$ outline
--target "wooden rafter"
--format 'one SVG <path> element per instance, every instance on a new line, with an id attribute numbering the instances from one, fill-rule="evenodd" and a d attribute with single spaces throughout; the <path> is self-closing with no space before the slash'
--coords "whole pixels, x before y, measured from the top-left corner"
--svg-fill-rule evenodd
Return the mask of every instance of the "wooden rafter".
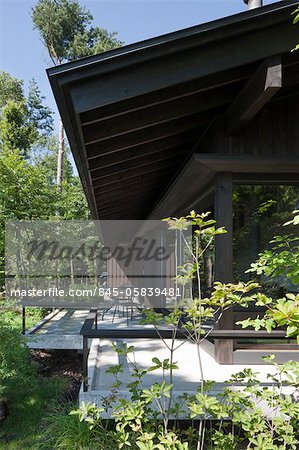
<path id="1" fill-rule="evenodd" d="M 226 116 L 226 128 L 228 134 L 232 134 L 241 130 L 263 107 L 279 90 L 282 86 L 282 69 L 281 56 L 274 57 L 265 59 L 260 65 L 257 70 L 245 86 L 239 95 L 232 104 L 229 109 Z"/>

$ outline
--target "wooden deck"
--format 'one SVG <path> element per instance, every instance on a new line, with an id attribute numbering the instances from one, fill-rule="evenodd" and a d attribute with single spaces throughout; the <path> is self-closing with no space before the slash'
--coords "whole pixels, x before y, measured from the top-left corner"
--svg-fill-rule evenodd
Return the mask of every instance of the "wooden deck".
<path id="1" fill-rule="evenodd" d="M 89 310 L 59 310 L 57 309 L 46 317 L 31 329 L 26 332 L 25 337 L 29 348 L 36 349 L 74 349 L 83 350 L 83 340 L 80 331 L 89 313 Z M 127 328 L 131 329 L 140 328 L 139 321 L 141 317 L 135 311 L 133 320 L 127 320 L 127 316 L 117 312 L 113 322 L 113 310 L 104 316 L 104 320 L 101 320 L 101 315 L 99 312 L 99 326 L 103 329 L 108 329 L 117 330 Z M 146 328 L 152 328 L 149 324 Z"/>
<path id="2" fill-rule="evenodd" d="M 82 336 L 80 336 L 80 330 L 89 312 L 88 310 L 56 310 L 47 316 L 40 322 L 26 333 L 25 337 L 29 348 L 36 349 L 36 348 L 45 349 L 76 349 L 81 350 L 83 346 Z"/>

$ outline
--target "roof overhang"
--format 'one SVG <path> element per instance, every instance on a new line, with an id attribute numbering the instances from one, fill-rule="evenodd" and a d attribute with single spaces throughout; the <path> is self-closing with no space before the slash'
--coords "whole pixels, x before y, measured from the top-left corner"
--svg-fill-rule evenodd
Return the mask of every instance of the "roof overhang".
<path id="1" fill-rule="evenodd" d="M 298 70 L 298 55 L 290 52 L 296 45 L 298 38 L 297 28 L 293 26 L 291 13 L 299 5 L 299 1 L 290 0 L 281 2 L 173 33 L 49 69 L 48 75 L 90 207 L 93 219 L 145 219 L 155 209 L 192 154 L 199 149 L 196 144 L 211 122 L 218 116 L 233 111 L 229 118 L 239 115 L 240 107 L 238 100 L 242 94 L 246 102 L 250 101 L 249 88 L 252 78 L 256 87 L 270 72 L 269 65 L 261 72 L 265 60 L 278 55 L 282 59 L 271 72 L 276 79 L 254 105 L 249 105 L 243 116 L 262 106 L 280 88 L 278 76 L 280 68 L 289 84 L 296 83 Z"/>

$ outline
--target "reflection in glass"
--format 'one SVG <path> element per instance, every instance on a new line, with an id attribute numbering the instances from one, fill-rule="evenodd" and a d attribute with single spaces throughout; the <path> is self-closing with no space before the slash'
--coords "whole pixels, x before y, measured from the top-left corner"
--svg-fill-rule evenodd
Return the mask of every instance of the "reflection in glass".
<path id="1" fill-rule="evenodd" d="M 235 187 L 233 192 L 234 234 L 234 275 L 235 281 L 246 281 L 254 277 L 252 273 L 246 274 L 244 273 L 257 258 L 260 252 L 266 249 L 271 249 L 272 244 L 270 242 L 275 236 L 295 233 L 295 228 L 290 226 L 283 227 L 284 223 L 291 219 L 292 211 L 299 208 L 299 186 L 275 185 L 241 185 Z M 282 286 L 281 280 L 272 280 L 272 284 L 278 286 Z"/>

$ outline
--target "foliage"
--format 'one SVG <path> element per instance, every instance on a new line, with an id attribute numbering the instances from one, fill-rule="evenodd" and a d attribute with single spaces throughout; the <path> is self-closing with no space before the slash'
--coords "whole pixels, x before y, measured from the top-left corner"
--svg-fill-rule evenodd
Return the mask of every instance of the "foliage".
<path id="1" fill-rule="evenodd" d="M 264 306 L 266 310 L 261 319 L 259 316 L 255 319 L 248 319 L 238 322 L 243 328 L 252 327 L 257 331 L 264 328 L 270 333 L 274 328 L 286 326 L 286 338 L 296 338 L 299 345 L 299 294 L 295 295 L 289 292 L 284 298 L 274 300 L 262 294 L 258 294 L 251 297 L 250 301 L 255 301 L 256 306 Z"/>
<path id="2" fill-rule="evenodd" d="M 60 64 L 63 60 L 67 59 L 67 54 L 75 36 L 80 33 L 83 33 L 86 27 L 90 24 L 92 17 L 77 1 L 60 0 L 56 1 L 52 0 L 40 0 L 32 11 L 32 17 L 35 28 L 39 30 L 43 42 L 46 47 L 51 58 L 54 64 Z"/>
<path id="3" fill-rule="evenodd" d="M 1 150 L 19 151 L 23 156 L 28 158 L 32 146 L 41 140 L 41 138 L 50 133 L 53 129 L 53 113 L 48 107 L 44 105 L 44 98 L 41 94 L 35 81 L 33 79 L 29 84 L 29 91 L 27 97 L 25 94 L 23 82 L 10 76 L 7 72 L 1 71 L 0 74 L 0 140 Z"/>
<path id="4" fill-rule="evenodd" d="M 275 279 L 278 276 L 290 280 L 293 284 L 294 293 L 287 293 L 284 298 L 274 299 L 264 294 L 260 293 L 253 295 L 249 300 L 254 302 L 256 306 L 262 306 L 267 310 L 260 319 L 259 315 L 256 319 L 248 319 L 239 323 L 243 328 L 252 327 L 256 330 L 266 328 L 270 333 L 272 329 L 279 327 L 286 327 L 286 336 L 289 338 L 296 337 L 299 344 L 299 295 L 296 291 L 299 281 L 299 249 L 297 233 L 282 237 L 277 235 L 272 241 L 276 244 L 272 250 L 260 254 L 258 261 L 252 264 L 249 271 L 265 275 L 271 279 Z M 293 212 L 293 218 L 283 225 L 288 226 L 298 227 L 299 223 L 299 215 L 297 210 Z"/>
<path id="5" fill-rule="evenodd" d="M 53 204 L 55 200 L 55 191 L 49 186 L 44 172 L 40 165 L 32 165 L 21 156 L 18 151 L 3 151 L 0 157 L 0 188 L 2 196 L 2 201 L 0 207 L 1 220 L 45 219 L 54 214 Z"/>
<path id="6" fill-rule="evenodd" d="M 267 385 L 262 384 L 257 374 L 250 369 L 246 369 L 232 376 L 222 391 L 213 391 L 214 382 L 207 382 L 203 393 L 199 391 L 190 396 L 184 394 L 169 407 L 172 385 L 165 382 L 155 383 L 148 389 L 143 388 L 143 379 L 145 375 L 164 366 L 166 372 L 171 370 L 169 360 L 161 361 L 153 357 L 153 365 L 145 370 L 140 370 L 134 363 L 134 357 L 129 357 L 134 351 L 134 347 L 123 347 L 115 350 L 127 356 L 127 362 L 133 366 L 132 381 L 128 386 L 129 398 L 121 398 L 119 391 L 122 384 L 117 375 L 122 371 L 122 366 L 117 366 L 108 372 L 114 374 L 116 382 L 110 397 L 104 398 L 101 407 L 88 403 L 82 403 L 79 409 L 72 411 L 71 415 L 78 416 L 79 421 L 88 425 L 97 448 L 101 449 L 118 448 L 122 449 L 161 450 L 215 449 L 228 450 L 246 449 L 263 450 L 297 450 L 299 442 L 298 426 L 299 407 L 295 400 L 299 394 L 299 362 L 291 361 L 281 365 L 275 362 L 273 354 L 264 359 L 274 367 L 267 377 L 271 382 Z M 181 429 L 179 419 L 182 415 L 186 418 L 199 421 L 200 425 L 198 434 L 192 427 Z M 175 426 L 165 428 L 162 424 L 167 414 L 173 419 Z M 55 447 L 64 435 L 60 429 L 53 440 L 55 448 L 68 448 L 66 447 Z M 114 423 L 110 421 L 104 415 L 110 410 Z M 110 445 L 103 443 L 106 437 Z"/>
<path id="7" fill-rule="evenodd" d="M 260 252 L 266 253 L 272 250 L 276 243 L 270 242 L 274 236 L 281 235 L 282 240 L 289 232 L 289 227 L 283 227 L 284 222 L 288 220 L 290 214 L 290 210 L 297 208 L 299 192 L 298 186 L 292 185 L 241 185 L 234 188 L 233 195 L 234 221 L 233 245 L 234 259 L 233 267 L 234 271 L 234 278 L 239 281 L 246 281 L 250 279 L 251 273 L 246 271 L 252 262 L 256 260 Z M 270 284 L 268 277 L 263 276 L 259 278 L 261 285 L 270 293 L 281 291 L 278 295 L 282 295 L 286 290 L 285 278 L 277 277 L 273 286 L 273 279 Z"/>
<path id="8" fill-rule="evenodd" d="M 59 65 L 64 62 L 73 60 L 105 51 L 121 46 L 123 43 L 116 38 L 116 33 L 111 33 L 99 27 L 95 27 L 91 26 L 93 18 L 89 11 L 82 7 L 77 0 L 40 0 L 32 10 L 32 18 L 34 26 L 39 32 L 43 43 L 47 49 L 53 65 Z M 56 178 L 58 191 L 61 192 L 62 188 L 62 181 L 65 177 L 64 172 L 65 149 L 64 126 L 60 118 L 59 131 L 59 136 L 57 160 L 57 174 Z"/>
<path id="9" fill-rule="evenodd" d="M 24 103 L 9 100 L 1 110 L 0 123 L 0 140 L 2 149 L 9 150 L 17 149 L 23 156 L 27 156 L 30 148 L 37 138 L 36 130 L 33 123 L 28 120 L 28 112 Z"/>
<path id="10" fill-rule="evenodd" d="M 69 61 L 118 47 L 123 44 L 116 37 L 116 33 L 110 33 L 98 27 L 92 27 L 91 24 L 93 20 L 91 13 L 80 5 L 78 1 L 74 0 L 39 0 L 37 4 L 32 10 L 32 17 L 35 28 L 39 30 L 43 42 L 47 49 L 51 59 L 54 64 L 60 64 L 64 61 Z"/>
<path id="11" fill-rule="evenodd" d="M 8 380 L 14 377 L 20 377 L 20 382 L 28 384 L 30 377 L 34 374 L 30 363 L 29 354 L 29 350 L 24 343 L 19 332 L 15 330 L 2 319 L 0 326 L 0 396 L 5 391 L 7 380 Z"/>
<path id="12" fill-rule="evenodd" d="M 71 176 L 68 180 L 64 180 L 62 185 L 62 189 L 57 198 L 56 205 L 56 209 L 59 213 L 60 220 L 87 220 L 90 218 L 90 214 L 87 203 L 85 195 L 82 189 L 81 183 L 78 177 Z"/>
<path id="13" fill-rule="evenodd" d="M 40 449 L 43 450 L 67 450 L 72 449 L 76 450 L 87 449 L 96 449 L 115 450 L 109 440 L 109 436 L 103 433 L 102 437 L 97 437 L 97 433 L 90 430 L 87 422 L 77 420 L 77 418 L 69 414 L 70 410 L 76 405 L 62 405 L 57 407 L 49 414 L 47 416 L 44 423 L 43 435 L 36 446 L 36 450 Z"/>
<path id="14" fill-rule="evenodd" d="M 24 102 L 24 90 L 22 81 L 12 77 L 10 74 L 4 71 L 0 71 L 0 110 L 10 101 L 14 101 L 18 103 Z"/>
<path id="15" fill-rule="evenodd" d="M 5 221 L 10 220 L 38 219 L 47 218 L 53 214 L 54 191 L 48 187 L 45 176 L 38 166 L 33 166 L 22 157 L 18 151 L 11 151 L 5 150 L 0 155 L 0 190 L 1 194 L 0 213 L 0 270 L 3 275 L 4 269 L 4 243 Z M 0 279 L 0 282 L 4 279 Z"/>
<path id="16" fill-rule="evenodd" d="M 22 328 L 22 308 L 14 303 L 4 299 L 4 297 L 2 301 L 0 297 L 0 312 L 1 320 L 3 321 L 13 329 L 20 333 L 20 331 Z M 26 325 L 28 329 L 29 329 L 39 322 L 43 317 L 48 314 L 48 310 L 40 309 L 42 308 L 26 307 Z"/>
<path id="17" fill-rule="evenodd" d="M 74 175 L 72 166 L 68 159 L 64 158 L 64 193 L 57 192 L 56 187 L 57 141 L 51 133 L 53 123 L 52 112 L 43 103 L 43 98 L 34 79 L 29 85 L 29 92 L 27 98 L 24 91 L 23 82 L 12 77 L 7 72 L 0 72 L 0 194 L 1 198 L 0 207 L 0 287 L 3 283 L 4 273 L 4 244 L 5 220 L 45 220 L 56 217 L 58 210 L 62 219 L 83 219 L 88 218 L 88 209 L 86 200 L 78 177 Z"/>
<path id="18" fill-rule="evenodd" d="M 299 20 L 299 8 L 297 8 L 293 13 L 294 17 L 295 16 L 293 20 L 294 25 L 295 24 L 298 24 Z M 297 44 L 295 48 L 294 47 L 293 51 L 299 50 L 299 44 Z"/>
<path id="19" fill-rule="evenodd" d="M 141 324 L 153 324 L 168 353 L 168 357 L 162 360 L 154 356 L 151 367 L 141 368 L 137 365 L 133 347 L 125 343 L 116 345 L 115 350 L 131 367 L 132 381 L 125 386 L 121 376 L 125 368 L 121 363 L 106 370 L 114 379 L 110 394 L 103 398 L 100 405 L 85 403 L 71 413 L 89 426 L 98 448 L 106 448 L 101 439 L 107 438 L 114 448 L 138 450 L 211 450 L 217 448 L 224 450 L 252 449 L 257 450 L 295 450 L 299 444 L 298 424 L 299 420 L 299 408 L 296 400 L 299 395 L 299 363 L 293 360 L 279 366 L 272 355 L 265 358 L 265 363 L 271 365 L 268 376 L 269 383 L 263 386 L 258 375 L 251 369 L 246 369 L 232 376 L 222 391 L 214 390 L 214 383 L 206 380 L 201 359 L 201 344 L 217 324 L 225 310 L 237 304 L 246 307 L 252 303 L 269 308 L 262 318 L 243 322 L 243 326 L 254 325 L 257 330 L 264 326 L 269 331 L 278 326 L 287 325 L 287 336 L 298 335 L 298 296 L 291 294 L 280 300 L 273 300 L 258 290 L 260 286 L 254 282 L 232 284 L 215 283 L 210 296 L 203 297 L 201 291 L 201 271 L 202 255 L 212 243 L 215 236 L 226 231 L 217 227 L 214 220 L 209 219 L 208 214 L 198 214 L 192 212 L 186 217 L 166 219 L 170 229 L 182 233 L 191 226 L 195 235 L 192 243 L 186 241 L 191 261 L 181 266 L 177 281 L 185 288 L 189 284 L 189 296 L 166 315 L 153 310 L 146 310 Z M 175 359 L 175 352 L 186 341 L 177 340 L 178 332 L 195 344 L 200 368 L 199 389 L 192 395 L 184 394 L 178 398 L 174 396 L 173 386 L 178 365 Z M 162 373 L 162 380 L 144 388 L 144 377 L 158 370 Z M 158 330 L 164 324 L 173 332 L 170 341 L 164 339 Z M 194 421 L 189 429 L 181 429 L 181 417 Z M 122 395 L 122 387 L 129 391 L 129 397 Z M 296 216 L 289 224 L 296 225 Z M 113 417 L 112 426 L 107 417 Z"/>
<path id="20" fill-rule="evenodd" d="M 42 377 L 35 373 L 30 378 L 30 382 L 25 385 L 22 382 L 22 373 L 19 371 L 19 375 L 7 381 L 7 388 L 5 392 L 5 397 L 8 403 L 9 409 L 9 415 L 1 426 L 0 433 L 0 448 L 7 450 L 34 450 L 41 449 L 45 450 L 45 446 L 40 445 L 44 437 L 46 426 L 47 417 L 54 413 L 54 411 L 59 409 L 58 405 L 67 388 L 67 382 L 64 378 L 58 377 Z M 53 450 L 55 447 L 48 447 L 49 450 Z"/>
<path id="21" fill-rule="evenodd" d="M 34 164 L 28 161 L 17 151 L 7 151 L 0 153 L 0 190 L 1 194 L 0 213 L 0 285 L 2 284 L 4 271 L 4 243 L 5 221 L 12 220 L 35 220 L 33 219 L 45 220 L 55 218 L 56 212 L 60 211 L 60 217 L 64 219 L 87 219 L 89 215 L 87 204 L 81 185 L 78 178 L 71 175 L 64 182 L 64 190 L 58 194 L 55 186 L 55 182 L 50 175 L 48 162 L 44 164 L 44 160 L 40 160 Z"/>
<path id="22" fill-rule="evenodd" d="M 29 89 L 27 102 L 27 106 L 30 119 L 36 130 L 39 130 L 40 134 L 47 135 L 53 131 L 53 113 L 50 108 L 43 104 L 45 97 L 41 93 L 35 80 L 33 78 L 29 83 Z"/>
<path id="23" fill-rule="evenodd" d="M 78 34 L 75 36 L 73 41 L 70 46 L 67 56 L 67 60 L 73 60 L 88 56 L 90 56 L 112 50 L 119 47 L 123 45 L 123 42 L 117 39 L 117 33 L 115 32 L 110 33 L 105 29 L 98 27 L 91 27 L 88 30 Z"/>
<path id="24" fill-rule="evenodd" d="M 56 185 L 57 168 L 58 146 L 58 138 L 52 134 L 51 134 L 42 141 L 38 143 L 38 145 L 33 147 L 31 153 L 31 160 L 33 164 L 39 164 L 42 168 L 47 177 L 49 185 Z M 74 177 L 73 168 L 69 158 L 70 154 L 69 146 L 65 145 L 65 156 L 63 163 L 63 168 L 64 178 L 65 182 L 69 182 Z"/>
<path id="25" fill-rule="evenodd" d="M 298 233 L 299 232 L 281 236 L 276 236 L 269 242 L 274 245 L 270 250 L 266 250 L 259 254 L 259 258 L 256 262 L 252 263 L 248 273 L 252 272 L 258 275 L 264 275 L 273 278 L 282 277 L 281 281 L 288 280 L 294 285 L 299 284 L 299 238 Z M 284 226 L 292 225 L 295 227 L 299 227 L 299 211 L 295 210 L 293 213 L 294 217 L 289 221 L 284 224 Z"/>

